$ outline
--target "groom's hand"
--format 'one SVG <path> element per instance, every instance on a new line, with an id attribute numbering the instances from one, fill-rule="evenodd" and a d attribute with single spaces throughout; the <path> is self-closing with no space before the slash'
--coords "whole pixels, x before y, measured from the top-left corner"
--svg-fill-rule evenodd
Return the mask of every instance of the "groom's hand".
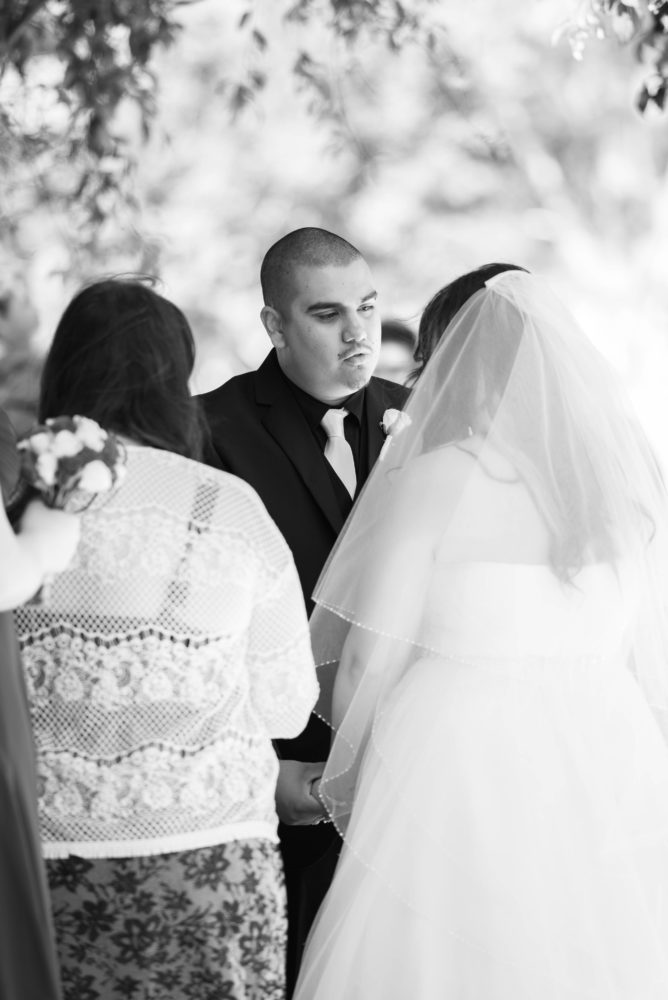
<path id="1" fill-rule="evenodd" d="M 283 823 L 290 825 L 310 825 L 327 816 L 323 806 L 313 794 L 314 782 L 316 787 L 323 773 L 325 764 L 285 760 L 279 760 L 279 774 L 276 790 L 276 806 L 279 817 Z"/>

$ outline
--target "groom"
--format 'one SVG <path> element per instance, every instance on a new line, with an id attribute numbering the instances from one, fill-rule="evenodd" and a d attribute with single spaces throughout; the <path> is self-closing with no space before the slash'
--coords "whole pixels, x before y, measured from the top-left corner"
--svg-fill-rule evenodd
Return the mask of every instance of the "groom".
<path id="1" fill-rule="evenodd" d="M 376 292 L 369 267 L 357 249 L 341 237 L 319 228 L 302 228 L 288 234 L 271 247 L 262 262 L 261 281 L 264 303 L 260 316 L 274 348 L 257 371 L 238 376 L 200 398 L 211 429 L 210 463 L 245 479 L 254 487 L 291 548 L 309 611 L 315 583 L 356 497 L 383 445 L 382 417 L 387 408 L 401 409 L 409 393 L 401 386 L 372 376 L 380 349 L 380 321 Z M 340 845 L 331 824 L 319 825 L 324 811 L 310 790 L 323 771 L 332 734 L 315 715 L 298 739 L 275 741 L 280 760 L 277 801 L 288 898 L 288 990 L 291 994 L 307 932 L 332 877 Z"/>

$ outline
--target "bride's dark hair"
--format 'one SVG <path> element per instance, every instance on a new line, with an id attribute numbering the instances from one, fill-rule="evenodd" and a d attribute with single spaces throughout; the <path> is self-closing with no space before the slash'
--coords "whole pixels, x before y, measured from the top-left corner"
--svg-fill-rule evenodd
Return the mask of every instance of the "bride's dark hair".
<path id="1" fill-rule="evenodd" d="M 84 287 L 69 303 L 58 324 L 42 373 L 39 412 L 40 422 L 49 417 L 78 414 L 95 419 L 102 426 L 149 446 L 197 459 L 202 456 L 205 427 L 198 401 L 190 394 L 188 383 L 195 361 L 195 343 L 188 321 L 176 306 L 153 290 L 145 280 L 108 278 Z"/>
<path id="2" fill-rule="evenodd" d="M 530 492 L 551 534 L 550 562 L 557 577 L 568 582 L 589 561 L 615 562 L 619 555 L 621 523 L 635 523 L 646 537 L 653 530 L 630 487 L 621 504 L 612 505 L 599 474 L 601 461 L 615 467 L 615 455 L 601 455 L 587 428 L 591 409 L 590 388 L 576 371 L 568 383 L 574 388 L 569 398 L 564 395 L 558 355 L 553 351 L 536 351 L 536 371 L 529 367 L 520 377 L 515 369 L 519 358 L 535 357 L 524 349 L 527 321 L 540 338 L 551 334 L 522 313 L 512 300 L 499 296 L 487 321 L 478 320 L 475 349 L 468 341 L 472 324 L 461 319 L 465 305 L 491 277 L 504 271 L 526 271 L 513 265 L 492 264 L 459 278 L 436 294 L 425 309 L 420 325 L 418 350 L 424 366 L 439 345 L 439 372 L 455 374 L 448 381 L 448 407 L 443 419 L 432 426 L 433 445 L 465 441 L 473 429 L 485 436 L 485 429 L 477 426 L 482 411 L 493 423 L 499 407 L 503 405 L 506 455 Z M 627 425 L 635 427 L 640 447 L 644 435 L 629 415 Z M 606 368 L 600 367 L 600 379 L 607 379 Z M 618 469 L 620 482 L 624 479 L 624 470 Z"/>
<path id="3" fill-rule="evenodd" d="M 427 304 L 420 320 L 417 343 L 414 356 L 419 365 L 410 375 L 412 383 L 417 380 L 439 342 L 447 326 L 471 296 L 484 287 L 486 282 L 496 275 L 506 271 L 520 271 L 528 273 L 522 266 L 508 263 L 489 263 L 458 277 L 438 291 Z"/>

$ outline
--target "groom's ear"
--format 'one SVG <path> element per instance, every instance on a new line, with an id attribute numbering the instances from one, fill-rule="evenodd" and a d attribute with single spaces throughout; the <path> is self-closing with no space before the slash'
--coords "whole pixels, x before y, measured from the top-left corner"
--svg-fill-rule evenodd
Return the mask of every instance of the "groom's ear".
<path id="1" fill-rule="evenodd" d="M 274 347 L 280 349 L 286 346 L 285 338 L 282 329 L 282 322 L 280 314 L 274 307 L 265 305 L 262 309 L 260 314 L 262 322 Z"/>

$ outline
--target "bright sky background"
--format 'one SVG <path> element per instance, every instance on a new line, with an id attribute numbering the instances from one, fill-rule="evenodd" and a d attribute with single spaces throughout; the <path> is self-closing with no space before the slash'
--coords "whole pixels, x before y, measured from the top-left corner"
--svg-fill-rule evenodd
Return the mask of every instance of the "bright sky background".
<path id="1" fill-rule="evenodd" d="M 301 225 L 321 225 L 346 235 L 366 254 L 376 276 L 384 315 L 415 322 L 428 298 L 455 275 L 493 259 L 520 263 L 549 277 L 596 343 L 620 371 L 668 468 L 668 184 L 668 118 L 641 119 L 632 104 L 640 73 L 630 50 L 592 40 L 581 63 L 572 59 L 567 42 L 553 40 L 568 13 L 579 5 L 558 0 L 510 4 L 505 0 L 445 0 L 432 6 L 445 31 L 436 58 L 430 61 L 425 52 L 410 46 L 398 55 L 368 37 L 351 53 L 316 24 L 306 29 L 283 25 L 278 0 L 257 0 L 256 23 L 270 43 L 264 55 L 247 46 L 235 25 L 248 4 L 239 0 L 202 0 L 183 11 L 184 28 L 175 46 L 158 61 L 160 111 L 149 147 L 138 145 L 136 120 L 130 110 L 121 125 L 139 153 L 138 188 L 140 215 L 114 219 L 104 231 L 96 258 L 72 265 L 76 235 L 68 218 L 31 206 L 27 179 L 26 209 L 17 228 L 17 249 L 40 317 L 39 342 L 45 348 L 64 305 L 83 277 L 148 268 L 161 276 L 165 292 L 187 312 L 199 341 L 198 389 L 206 389 L 259 362 L 270 346 L 259 322 L 259 265 L 265 249 L 286 231 Z M 304 45 L 322 61 L 338 115 L 333 125 L 307 112 L 313 93 L 296 91 L 290 68 Z M 225 98 L 229 77 L 260 65 L 270 82 L 246 112 L 232 119 Z M 36 116 L 46 98 L 36 89 L 22 111 Z M 36 72 L 47 83 L 49 65 Z"/>

